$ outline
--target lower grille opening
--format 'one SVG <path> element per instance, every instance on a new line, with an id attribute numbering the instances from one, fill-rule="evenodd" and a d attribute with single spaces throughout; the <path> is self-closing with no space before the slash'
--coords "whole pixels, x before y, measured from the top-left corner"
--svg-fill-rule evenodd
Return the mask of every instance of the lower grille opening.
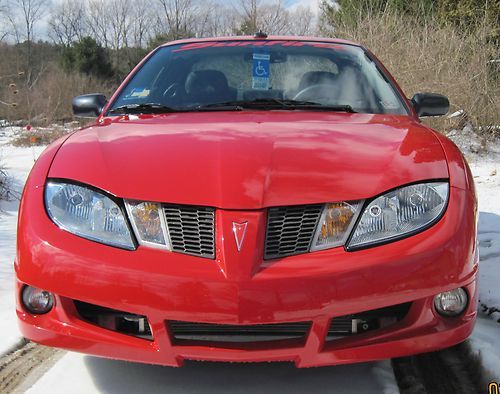
<path id="1" fill-rule="evenodd" d="M 79 314 L 84 320 L 103 328 L 121 333 L 149 340 L 153 340 L 152 334 L 148 320 L 145 316 L 130 313 L 74 300 L 74 304 Z"/>
<path id="2" fill-rule="evenodd" d="M 330 324 L 327 336 L 327 341 L 348 337 L 372 331 L 390 326 L 402 320 L 407 314 L 412 303 L 405 303 L 397 305 L 363 312 L 355 314 L 347 315 L 333 318 Z"/>
<path id="3" fill-rule="evenodd" d="M 175 344 L 179 345 L 203 342 L 207 343 L 232 344 L 264 343 L 284 341 L 295 341 L 300 342 L 304 341 L 311 326 L 311 322 L 282 323 L 278 324 L 236 325 L 212 324 L 175 321 L 169 321 L 167 324 L 172 339 Z"/>

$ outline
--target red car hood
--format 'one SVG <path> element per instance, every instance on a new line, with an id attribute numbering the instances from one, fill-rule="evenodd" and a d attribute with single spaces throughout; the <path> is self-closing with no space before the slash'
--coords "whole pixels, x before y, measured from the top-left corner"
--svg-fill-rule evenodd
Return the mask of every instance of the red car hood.
<path id="1" fill-rule="evenodd" d="M 416 181 L 448 177 L 447 163 L 440 143 L 431 131 L 405 117 L 397 116 L 316 112 L 268 111 L 245 112 L 230 112 L 179 113 L 175 114 L 121 118 L 77 132 L 64 143 L 53 162 L 49 173 L 49 177 L 73 179 L 99 188 L 125 198 L 173 203 L 203 205 L 231 209 L 258 209 L 262 207 L 360 199 L 371 197 L 397 186 Z"/>

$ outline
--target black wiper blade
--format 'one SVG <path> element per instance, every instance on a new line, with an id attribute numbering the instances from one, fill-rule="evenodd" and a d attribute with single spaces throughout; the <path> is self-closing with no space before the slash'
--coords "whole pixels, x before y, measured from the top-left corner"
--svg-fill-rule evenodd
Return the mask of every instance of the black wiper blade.
<path id="1" fill-rule="evenodd" d="M 198 106 L 197 109 L 201 109 L 218 107 L 219 108 L 227 107 L 234 108 L 232 107 L 247 108 L 277 106 L 282 107 L 298 103 L 317 104 L 312 102 L 306 102 L 290 100 L 283 100 L 275 98 L 258 98 L 260 99 L 231 101 L 216 103 L 212 103 L 204 105 Z"/>
<path id="2" fill-rule="evenodd" d="M 135 114 L 154 113 L 182 112 L 178 109 L 177 109 L 157 103 L 143 103 L 141 104 L 132 104 L 124 105 L 114 108 L 109 111 L 111 113 L 120 113 L 127 114 L 131 113 Z"/>
<path id="3" fill-rule="evenodd" d="M 353 106 L 347 105 L 329 105 L 316 104 L 312 105 L 305 105 L 299 106 L 296 108 L 305 109 L 310 109 L 326 111 L 339 112 L 356 113 L 358 112 L 351 107 Z"/>
<path id="4" fill-rule="evenodd" d="M 350 105 L 326 105 L 316 102 L 298 100 L 286 99 L 272 99 L 273 102 L 278 103 L 286 107 L 294 109 L 309 109 L 329 111 L 347 112 L 352 113 L 357 113 Z"/>
<path id="5" fill-rule="evenodd" d="M 316 102 L 296 100 L 271 98 L 263 98 L 259 99 L 249 100 L 232 101 L 209 104 L 197 107 L 198 110 L 202 110 L 206 108 L 229 108 L 233 109 L 244 108 L 276 108 L 293 110 L 298 109 L 306 109 L 328 111 L 333 111 L 355 113 L 357 112 L 349 105 L 325 105 Z"/>
<path id="6" fill-rule="evenodd" d="M 243 106 L 239 105 L 239 102 L 234 102 L 229 102 L 214 103 L 199 105 L 195 107 L 191 107 L 186 110 L 193 111 L 239 111 L 243 110 Z"/>

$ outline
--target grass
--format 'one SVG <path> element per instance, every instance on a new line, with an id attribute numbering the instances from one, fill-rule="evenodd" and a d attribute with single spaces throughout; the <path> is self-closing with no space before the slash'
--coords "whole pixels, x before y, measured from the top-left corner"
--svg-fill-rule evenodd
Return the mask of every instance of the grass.
<path id="1" fill-rule="evenodd" d="M 53 125 L 52 127 L 38 129 L 35 131 L 23 131 L 14 137 L 11 143 L 13 146 L 20 147 L 42 146 L 47 145 L 51 143 L 61 137 L 67 134 L 70 131 L 62 127 Z"/>
<path id="2" fill-rule="evenodd" d="M 450 114 L 461 110 L 461 115 L 450 118 L 428 118 L 425 122 L 440 131 L 445 132 L 454 129 L 461 129 L 467 124 L 471 125 L 475 131 L 484 136 L 500 136 L 500 63 L 494 61 L 500 58 L 500 47 L 490 38 L 493 27 L 484 22 L 466 29 L 440 23 L 434 18 L 409 18 L 392 11 L 370 14 L 360 13 L 356 22 L 348 24 L 338 20 L 334 30 L 329 34 L 359 42 L 374 52 L 394 76 L 409 98 L 418 92 L 434 92 L 446 95 L 450 100 Z"/>

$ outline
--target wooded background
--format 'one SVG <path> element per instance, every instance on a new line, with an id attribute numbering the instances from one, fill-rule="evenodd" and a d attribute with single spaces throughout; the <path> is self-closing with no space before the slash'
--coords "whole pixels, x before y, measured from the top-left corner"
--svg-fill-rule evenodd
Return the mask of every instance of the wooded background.
<path id="1" fill-rule="evenodd" d="M 0 119 L 41 125 L 72 120 L 70 101 L 74 95 L 93 92 L 111 93 L 131 69 L 146 53 L 160 44 L 177 38 L 253 34 L 260 29 L 270 34 L 289 35 L 315 35 L 350 39 L 362 43 L 376 54 L 400 83 L 408 97 L 419 91 L 435 91 L 449 96 L 452 105 L 451 112 L 462 111 L 460 116 L 438 121 L 437 127 L 448 129 L 470 124 L 483 134 L 499 136 L 500 0 L 323 0 L 318 9 L 308 7 L 286 6 L 283 0 L 0 0 Z"/>

